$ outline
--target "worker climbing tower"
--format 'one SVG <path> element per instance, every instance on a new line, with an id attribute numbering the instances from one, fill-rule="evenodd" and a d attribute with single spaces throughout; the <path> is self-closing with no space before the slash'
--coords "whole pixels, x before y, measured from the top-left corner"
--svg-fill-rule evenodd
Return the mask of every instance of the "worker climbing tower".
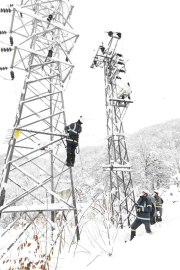
<path id="1" fill-rule="evenodd" d="M 21 5 L 11 5 L 10 10 L 12 15 L 12 19 L 10 29 L 10 43 L 13 49 L 13 54 L 10 73 L 12 80 L 21 72 L 25 77 L 21 93 L 17 112 L 13 128 L 9 130 L 7 138 L 8 148 L 2 175 L 0 198 L 0 211 L 1 217 L 7 213 L 17 213 L 17 219 L 12 223 L 11 228 L 20 217 L 20 213 L 26 215 L 29 221 L 24 230 L 28 229 L 31 224 L 35 222 L 40 213 L 45 217 L 44 212 L 50 213 L 50 224 L 53 224 L 57 212 L 62 211 L 61 217 L 66 216 L 65 213 L 74 213 L 75 222 L 77 237 L 79 240 L 79 233 L 76 204 L 73 180 L 72 168 L 66 167 L 65 162 L 59 154 L 65 149 L 64 139 L 66 138 L 64 131 L 66 124 L 66 119 L 63 95 L 73 70 L 74 66 L 71 61 L 71 54 L 78 37 L 69 21 L 73 8 L 69 1 L 53 0 L 54 1 L 36 0 L 21 0 Z M 61 190 L 69 187 L 71 191 L 67 199 L 62 198 L 61 194 Z M 29 215 L 33 212 L 33 217 Z M 16 75 L 14 71 L 16 68 Z M 46 217 L 48 220 L 48 213 Z"/>
<path id="2" fill-rule="evenodd" d="M 103 169 L 109 172 L 110 185 L 109 185 L 111 197 L 111 205 L 112 221 L 117 224 L 120 224 L 121 228 L 127 223 L 128 227 L 131 223 L 131 219 L 134 215 L 133 211 L 135 199 L 131 175 L 131 166 L 129 161 L 126 143 L 126 138 L 124 133 L 123 122 L 125 114 L 130 104 L 133 103 L 131 99 L 131 90 L 128 77 L 126 73 L 125 62 L 122 54 L 116 52 L 117 46 L 121 39 L 121 33 L 109 31 L 108 34 L 110 40 L 106 48 L 103 43 L 98 49 L 93 61 L 91 68 L 99 67 L 104 68 L 105 90 L 105 99 L 107 123 L 108 158 L 108 164 L 103 165 Z"/>

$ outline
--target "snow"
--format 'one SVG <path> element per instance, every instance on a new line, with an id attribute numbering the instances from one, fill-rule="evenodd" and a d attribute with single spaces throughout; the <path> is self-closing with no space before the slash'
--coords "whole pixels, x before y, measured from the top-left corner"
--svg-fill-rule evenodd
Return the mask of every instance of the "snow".
<path id="1" fill-rule="evenodd" d="M 16 47 L 21 50 L 31 53 L 32 53 L 41 57 L 46 58 L 47 56 L 30 48 L 23 45 L 24 46 L 20 45 L 14 43 L 14 47 Z M 66 62 L 60 60 L 56 57 L 51 57 L 51 61 L 54 61 L 59 62 L 65 65 L 70 67 L 74 67 L 74 65 L 72 63 L 70 64 Z M 29 82 L 27 81 L 31 81 L 27 79 L 26 81 Z"/>
<path id="2" fill-rule="evenodd" d="M 137 270 L 143 267 L 147 270 L 154 268 L 163 270 L 168 269 L 179 270 L 179 256 L 180 226 L 180 202 L 172 203 L 171 201 L 167 200 L 168 196 L 165 196 L 165 200 L 163 216 L 163 221 L 152 226 L 151 225 L 152 235 L 146 233 L 143 225 L 137 229 L 137 236 L 131 241 L 129 241 L 130 235 L 130 229 L 128 228 L 118 230 L 117 237 L 115 233 L 117 231 L 112 228 L 108 231 L 110 236 L 108 239 L 106 228 L 90 219 L 88 223 L 84 225 L 81 235 L 81 239 L 77 248 L 75 243 L 72 243 L 71 248 L 67 246 L 63 249 L 59 256 L 59 260 L 58 269 L 65 270 L 75 269 L 82 270 L 87 269 L 91 270 L 102 269 L 116 269 Z M 36 257 L 33 254 L 33 250 L 36 246 L 36 242 L 32 242 L 32 236 L 28 242 L 31 243 L 31 247 L 24 248 L 21 252 L 21 257 L 26 257 L 35 263 L 38 262 L 39 250 Z M 54 256 L 50 262 L 50 269 L 55 269 L 56 263 L 56 255 L 54 250 Z M 1 252 L 8 244 L 7 234 L 4 242 L 1 242 L 0 249 Z M 9 238 L 16 236 L 21 229 L 19 228 L 13 232 L 9 233 Z M 8 263 L 0 265 L 1 270 L 8 269 Z M 106 216 L 107 227 L 110 225 Z M 65 239 L 69 242 L 69 236 Z M 13 251 L 11 254 L 11 258 L 13 258 Z M 7 258 L 2 259 L 7 261 Z"/>
<path id="3" fill-rule="evenodd" d="M 60 203 L 56 203 L 58 204 L 46 204 L 38 205 L 34 204 L 31 206 L 23 205 L 19 206 L 15 206 L 9 207 L 1 212 L 3 212 L 3 213 L 20 212 L 29 212 L 42 211 L 46 211 L 63 210 L 68 210 L 71 208 L 67 206 L 65 208 L 64 204 Z"/>
<path id="4" fill-rule="evenodd" d="M 112 250 L 105 248 L 107 253 L 98 250 L 98 248 L 95 248 L 91 255 L 82 255 L 81 253 L 72 258 L 68 254 L 68 260 L 62 260 L 62 269 L 68 270 L 73 268 L 78 270 L 85 269 L 88 264 L 95 259 L 88 267 L 88 269 L 104 269 L 102 270 L 111 269 L 119 269 L 124 268 L 127 270 L 133 269 L 134 270 L 139 269 L 142 267 L 147 270 L 154 268 L 164 270 L 169 268 L 174 270 L 179 269 L 179 255 L 178 257 L 179 249 L 180 233 L 179 229 L 180 223 L 180 212 L 179 214 L 180 203 L 173 204 L 171 203 L 166 203 L 164 217 L 165 221 L 152 226 L 152 230 L 153 234 L 151 235 L 146 234 L 143 225 L 137 231 L 137 237 L 133 241 L 124 243 L 124 240 L 128 240 L 130 234 L 130 230 L 128 229 L 119 232 L 119 236 L 113 247 L 113 253 L 110 257 L 108 253 L 112 251 Z"/>
<path id="5" fill-rule="evenodd" d="M 105 165 L 107 164 L 103 164 L 102 166 L 104 170 L 109 171 L 112 169 L 112 166 L 114 170 L 123 171 L 129 171 L 131 170 L 131 166 L 130 163 L 126 163 L 125 165 L 122 165 L 116 162 L 115 162 L 112 160 L 111 164 Z"/>
<path id="6" fill-rule="evenodd" d="M 34 12 L 25 10 L 23 7 L 20 7 L 16 5 L 15 7 L 14 5 L 14 9 L 33 18 L 43 22 L 47 23 L 47 20 L 43 18 L 40 16 L 34 14 Z M 60 24 L 51 22 L 51 26 L 54 26 L 64 31 L 66 31 L 71 34 L 78 36 L 80 36 L 73 30 L 74 31 L 70 31 L 66 28 L 68 27 L 62 27 Z"/>

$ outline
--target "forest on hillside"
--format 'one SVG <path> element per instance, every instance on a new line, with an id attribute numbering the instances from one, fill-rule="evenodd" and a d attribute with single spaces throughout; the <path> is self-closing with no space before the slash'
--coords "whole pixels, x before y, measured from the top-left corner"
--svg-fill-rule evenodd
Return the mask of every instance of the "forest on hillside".
<path id="1" fill-rule="evenodd" d="M 170 178 L 174 175 L 180 172 L 180 119 L 173 120 L 163 123 L 145 128 L 129 137 L 128 142 L 129 156 L 132 166 L 132 175 L 134 183 L 147 188 L 151 190 L 169 186 Z"/>
<path id="2" fill-rule="evenodd" d="M 169 187 L 170 179 L 174 174 L 180 173 L 180 119 L 176 119 L 167 122 L 145 128 L 131 135 L 126 137 L 129 158 L 132 169 L 132 177 L 134 185 L 139 192 L 142 187 L 151 190 Z M 83 186 L 85 191 L 84 193 L 89 195 L 98 193 L 100 191 L 106 186 L 108 185 L 109 174 L 102 171 L 102 164 L 107 163 L 108 158 L 107 153 L 107 146 L 105 143 L 101 146 L 94 146 L 82 148 L 79 158 L 77 154 L 77 162 L 74 170 L 77 187 L 81 188 L 81 193 Z"/>

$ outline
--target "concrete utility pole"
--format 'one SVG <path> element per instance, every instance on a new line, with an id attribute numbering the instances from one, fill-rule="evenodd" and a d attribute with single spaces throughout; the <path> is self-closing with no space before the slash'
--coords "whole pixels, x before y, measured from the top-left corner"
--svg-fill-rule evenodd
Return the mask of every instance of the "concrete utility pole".
<path id="1" fill-rule="evenodd" d="M 73 29 L 69 21 L 73 8 L 68 0 L 54 0 L 50 1 L 42 0 L 22 0 L 20 6 L 11 6 L 12 18 L 10 30 L 10 36 L 11 46 L 14 41 L 14 49 L 11 67 L 12 80 L 14 77 L 14 69 L 25 71 L 25 77 L 14 125 L 12 131 L 7 139 L 8 147 L 2 178 L 0 196 L 0 211 L 1 217 L 5 213 L 22 213 L 29 217 L 29 212 L 38 212 L 37 216 L 45 211 L 51 212 L 51 221 L 54 222 L 55 216 L 55 211 L 63 211 L 61 216 L 65 216 L 65 211 L 73 211 L 74 215 L 77 237 L 79 241 L 79 231 L 72 170 L 73 169 L 65 166 L 65 160 L 62 160 L 58 154 L 60 150 L 65 148 L 65 141 L 64 128 L 66 125 L 66 119 L 63 94 L 72 73 L 74 66 L 71 60 L 71 53 L 78 38 L 78 34 Z M 69 185 L 71 192 L 70 198 L 64 199 L 59 195 L 62 188 L 62 180 L 63 174 L 69 172 L 69 180 L 63 184 Z M 16 195 L 7 202 L 6 198 L 8 194 L 14 188 L 17 190 Z M 23 201 L 27 199 L 32 201 L 32 206 L 22 207 Z M 28 182 L 28 189 L 24 184 L 22 178 Z M 46 204 L 45 198 L 48 198 L 48 204 Z M 43 157 L 47 164 L 42 162 Z M 36 220 L 32 217 L 31 222 Z"/>
<path id="2" fill-rule="evenodd" d="M 130 103 L 133 103 L 130 98 L 131 90 L 126 72 L 125 63 L 121 54 L 116 52 L 117 45 L 121 38 L 121 33 L 109 31 L 108 33 L 110 40 L 106 48 L 103 43 L 98 49 L 93 61 L 91 68 L 100 67 L 104 69 L 105 89 L 105 99 L 107 123 L 108 159 L 109 160 L 107 165 L 103 165 L 103 169 L 110 172 L 109 173 L 111 200 L 112 221 L 115 223 L 120 224 L 121 228 L 127 223 L 128 227 L 131 223 L 131 219 L 134 215 L 133 211 L 135 199 L 131 175 L 131 166 L 129 161 L 123 125 L 123 120 Z"/>

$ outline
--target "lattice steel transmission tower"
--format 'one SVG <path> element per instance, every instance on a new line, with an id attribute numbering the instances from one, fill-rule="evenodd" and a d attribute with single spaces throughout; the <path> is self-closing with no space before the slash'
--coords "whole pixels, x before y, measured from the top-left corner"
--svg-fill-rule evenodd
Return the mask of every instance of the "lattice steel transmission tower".
<path id="1" fill-rule="evenodd" d="M 51 212 L 51 221 L 54 221 L 55 213 L 62 210 L 62 216 L 65 215 L 64 211 L 74 212 L 77 239 L 79 239 L 79 232 L 76 203 L 74 189 L 72 169 L 65 166 L 65 160 L 62 160 L 58 154 L 61 150 L 65 148 L 64 140 L 66 136 L 64 134 L 64 129 L 66 125 L 66 119 L 63 94 L 72 73 L 74 66 L 71 61 L 71 53 L 78 38 L 78 34 L 73 29 L 69 21 L 73 8 L 69 1 L 55 0 L 50 1 L 42 0 L 22 0 L 20 6 L 13 6 L 12 19 L 10 29 L 10 37 L 11 45 L 14 43 L 12 63 L 11 64 L 11 76 L 14 80 L 14 69 L 18 69 L 25 72 L 25 77 L 14 125 L 7 139 L 8 147 L 5 163 L 2 176 L 0 199 L 0 213 L 2 217 L 6 213 L 22 213 L 29 217 L 30 223 L 26 226 L 25 230 L 35 221 L 37 217 L 45 211 Z M 64 199 L 59 195 L 63 185 L 63 180 L 65 185 L 69 185 L 71 192 L 68 199 Z M 61 179 L 65 172 L 69 174 L 67 181 Z M 29 212 L 36 212 L 36 216 L 30 217 Z M 17 192 L 12 192 L 15 186 Z M 18 220 L 19 216 L 12 224 Z"/>
<path id="2" fill-rule="evenodd" d="M 112 218 L 113 222 L 120 224 L 121 228 L 126 224 L 130 225 L 131 219 L 134 215 L 133 211 L 135 199 L 131 175 L 131 166 L 129 161 L 125 135 L 124 133 L 123 122 L 125 114 L 129 106 L 132 102 L 130 98 L 131 90 L 128 78 L 126 74 L 125 62 L 123 58 L 122 54 L 116 52 L 117 45 L 121 38 L 121 33 L 109 31 L 108 33 L 110 40 L 106 48 L 103 43 L 98 49 L 93 61 L 91 68 L 99 67 L 104 68 L 105 90 L 105 99 L 107 123 L 108 156 L 109 162 L 107 165 L 103 165 L 103 169 L 109 172 L 110 181 L 111 203 Z"/>

